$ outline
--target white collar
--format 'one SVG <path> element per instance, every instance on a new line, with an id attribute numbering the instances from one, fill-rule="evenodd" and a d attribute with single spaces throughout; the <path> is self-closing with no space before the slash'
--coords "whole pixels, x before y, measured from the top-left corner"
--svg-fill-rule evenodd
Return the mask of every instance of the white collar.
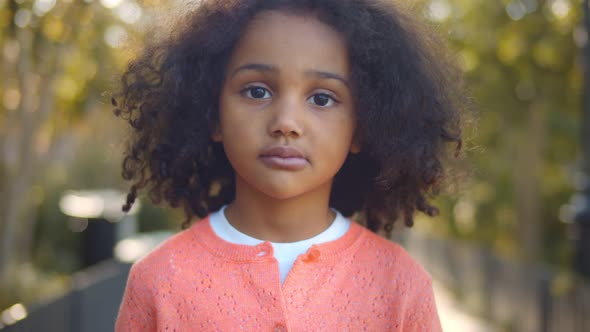
<path id="1" fill-rule="evenodd" d="M 305 250 L 314 244 L 318 244 L 335 240 L 345 234 L 349 227 L 350 221 L 343 216 L 337 211 L 333 209 L 336 215 L 335 219 L 329 227 L 320 233 L 308 239 L 289 243 L 279 243 L 271 242 L 275 250 L 284 247 L 295 247 L 300 248 L 305 247 Z M 211 214 L 210 219 L 211 226 L 216 234 L 225 241 L 232 243 L 246 245 L 256 245 L 266 241 L 255 238 L 241 232 L 231 225 L 225 215 L 224 211 L 227 206 L 223 206 L 220 210 Z"/>

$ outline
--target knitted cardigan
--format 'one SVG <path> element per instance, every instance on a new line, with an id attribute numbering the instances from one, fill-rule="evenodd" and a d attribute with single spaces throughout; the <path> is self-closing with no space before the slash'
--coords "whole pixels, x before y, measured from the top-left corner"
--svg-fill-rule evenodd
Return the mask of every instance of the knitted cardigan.
<path id="1" fill-rule="evenodd" d="M 255 246 L 238 245 L 224 241 L 212 231 L 208 218 L 195 224 L 190 228 L 175 235 L 132 266 L 116 324 L 116 331 L 352 331 L 442 331 L 436 309 L 430 276 L 399 246 L 373 233 L 353 222 L 346 234 L 337 240 L 313 246 L 303 255 L 298 257 L 283 284 L 280 283 L 278 264 L 268 241 Z"/>

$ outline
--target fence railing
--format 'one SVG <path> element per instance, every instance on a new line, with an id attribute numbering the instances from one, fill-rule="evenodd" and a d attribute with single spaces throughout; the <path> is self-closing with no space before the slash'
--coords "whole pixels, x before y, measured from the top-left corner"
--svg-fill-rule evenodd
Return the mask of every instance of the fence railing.
<path id="1" fill-rule="evenodd" d="M 74 275 L 71 291 L 59 298 L 29 307 L 27 317 L 13 325 L 8 325 L 0 331 L 5 332 L 36 332 L 40 331 L 79 332 L 104 332 L 113 330 L 116 317 L 122 297 L 130 265 L 117 263 L 113 261 L 105 261 Z"/>
<path id="2" fill-rule="evenodd" d="M 571 285 L 560 286 L 562 278 L 549 268 L 529 266 L 498 257 L 489 250 L 472 245 L 459 243 L 439 238 L 435 238 L 414 232 L 407 232 L 398 239 L 425 267 L 436 279 L 456 293 L 464 307 L 489 319 L 509 331 L 528 332 L 590 332 L 590 285 L 587 281 L 571 279 Z"/>

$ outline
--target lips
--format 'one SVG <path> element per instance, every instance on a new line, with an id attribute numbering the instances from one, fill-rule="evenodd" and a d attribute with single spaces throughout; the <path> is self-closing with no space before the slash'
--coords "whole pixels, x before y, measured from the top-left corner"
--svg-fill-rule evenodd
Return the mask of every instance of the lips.
<path id="1" fill-rule="evenodd" d="M 293 146 L 281 145 L 279 146 L 274 146 L 264 149 L 260 155 L 260 158 L 263 163 L 269 167 L 276 169 L 290 170 L 294 171 L 303 169 L 307 166 L 308 160 L 302 152 Z"/>

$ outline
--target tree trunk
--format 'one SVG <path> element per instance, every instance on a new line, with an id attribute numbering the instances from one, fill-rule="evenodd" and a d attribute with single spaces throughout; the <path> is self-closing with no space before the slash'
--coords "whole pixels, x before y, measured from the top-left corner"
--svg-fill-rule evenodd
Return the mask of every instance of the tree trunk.
<path id="1" fill-rule="evenodd" d="M 545 120 L 543 110 L 538 104 L 532 104 L 528 110 L 527 126 L 521 142 L 516 142 L 518 147 L 518 153 L 515 170 L 514 181 L 517 207 L 519 240 L 523 247 L 522 258 L 528 261 L 533 261 L 539 258 L 541 243 L 542 216 L 541 211 L 539 181 L 542 169 L 542 153 L 545 135 Z"/>
<path id="2" fill-rule="evenodd" d="M 44 158 L 38 155 L 36 149 L 36 139 L 42 125 L 47 121 L 54 107 L 54 80 L 61 73 L 57 68 L 57 52 L 63 51 L 63 47 L 56 50 L 47 45 L 37 50 L 45 55 L 41 63 L 33 64 L 33 31 L 28 28 L 17 29 L 17 37 L 21 48 L 16 67 L 21 96 L 21 102 L 16 112 L 15 122 L 7 124 L 13 127 L 4 129 L 7 134 L 5 143 L 5 149 L 17 151 L 17 157 L 11 162 L 6 163 L 3 182 L 6 189 L 3 195 L 3 225 L 0 226 L 2 243 L 0 255 L 0 281 L 5 281 L 9 278 L 10 270 L 18 261 L 29 261 L 31 257 L 24 257 L 30 250 L 22 246 L 32 243 L 30 239 L 23 239 L 19 236 L 22 232 L 21 228 L 31 236 L 34 225 L 25 216 L 25 207 L 30 206 L 29 195 L 39 162 Z M 41 77 L 39 82 L 35 82 L 34 75 L 42 76 L 45 72 L 45 77 Z M 25 241 L 15 241 L 20 238 Z M 21 252 L 18 258 L 16 252 Z"/>

